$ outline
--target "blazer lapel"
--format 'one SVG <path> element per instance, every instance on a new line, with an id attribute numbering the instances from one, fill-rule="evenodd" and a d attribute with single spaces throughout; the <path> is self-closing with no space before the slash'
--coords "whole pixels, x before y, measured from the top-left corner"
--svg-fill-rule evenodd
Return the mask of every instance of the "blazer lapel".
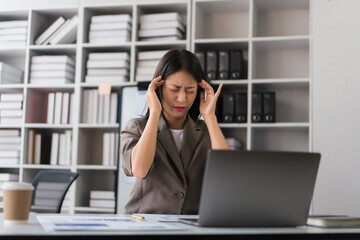
<path id="1" fill-rule="evenodd" d="M 158 133 L 157 138 L 160 143 L 163 147 L 168 155 L 171 159 L 175 165 L 182 179 L 181 179 L 184 184 L 186 184 L 185 173 L 181 159 L 175 144 L 170 130 L 163 116 L 161 115 L 159 120 L 158 129 Z"/>
<path id="2" fill-rule="evenodd" d="M 183 163 L 184 169 L 186 171 L 190 164 L 200 139 L 203 134 L 202 130 L 192 118 L 188 114 L 184 129 L 184 134 L 182 142 L 181 150 L 180 155 L 181 158 Z"/>

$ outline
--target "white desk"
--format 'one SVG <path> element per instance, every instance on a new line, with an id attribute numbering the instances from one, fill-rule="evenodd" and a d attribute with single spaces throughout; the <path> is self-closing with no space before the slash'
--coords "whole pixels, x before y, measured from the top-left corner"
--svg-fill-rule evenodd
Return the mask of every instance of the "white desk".
<path id="1" fill-rule="evenodd" d="M 12 238 L 25 239 L 106 239 L 146 239 L 173 239 L 258 239 L 360 239 L 360 228 L 348 229 L 325 229 L 309 227 L 287 228 L 206 228 L 196 227 L 180 223 L 171 223 L 186 229 L 183 231 L 125 231 L 88 232 L 84 231 L 58 232 L 45 232 L 41 225 L 37 221 L 35 212 L 30 214 L 29 223 L 25 225 L 7 226 L 5 227 L 3 223 L 3 213 L 0 213 L 0 239 L 4 238 L 8 239 Z M 113 215 L 105 215 L 108 216 L 115 216 Z"/>

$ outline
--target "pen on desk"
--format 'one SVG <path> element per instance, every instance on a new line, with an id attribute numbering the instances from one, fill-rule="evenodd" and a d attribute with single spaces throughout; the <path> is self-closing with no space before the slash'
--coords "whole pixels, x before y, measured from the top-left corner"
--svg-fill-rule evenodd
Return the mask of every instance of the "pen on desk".
<path id="1" fill-rule="evenodd" d="M 139 215 L 131 214 L 130 217 L 137 220 L 143 221 L 146 219 L 144 217 Z"/>

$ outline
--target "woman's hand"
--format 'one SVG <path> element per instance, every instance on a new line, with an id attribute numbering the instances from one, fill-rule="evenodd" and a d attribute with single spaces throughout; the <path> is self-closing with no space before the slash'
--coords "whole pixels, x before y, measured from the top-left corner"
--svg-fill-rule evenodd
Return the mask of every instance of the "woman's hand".
<path id="1" fill-rule="evenodd" d="M 200 109 L 199 109 L 201 114 L 204 118 L 205 119 L 211 116 L 215 116 L 215 113 L 216 103 L 221 91 L 223 84 L 220 84 L 215 94 L 213 89 L 206 81 L 202 80 L 199 84 L 199 86 L 203 88 L 207 94 L 205 102 L 205 93 L 203 92 L 200 93 Z"/>
<path id="2" fill-rule="evenodd" d="M 151 114 L 155 114 L 158 116 L 160 116 L 162 110 L 162 106 L 157 96 L 155 91 L 159 86 L 163 85 L 165 81 L 163 80 L 161 76 L 157 76 L 159 77 L 154 78 L 149 85 L 146 94 L 146 98 L 149 108 L 150 115 Z"/>

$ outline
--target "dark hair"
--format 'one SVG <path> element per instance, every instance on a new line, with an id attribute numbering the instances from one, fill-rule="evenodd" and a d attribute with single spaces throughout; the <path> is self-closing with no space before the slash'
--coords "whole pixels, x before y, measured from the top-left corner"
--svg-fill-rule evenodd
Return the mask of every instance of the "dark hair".
<path id="1" fill-rule="evenodd" d="M 202 79 L 206 80 L 205 79 L 204 73 L 201 65 L 196 55 L 189 51 L 180 49 L 171 49 L 163 56 L 158 64 L 154 74 L 154 78 L 161 76 L 164 80 L 170 75 L 179 71 L 183 70 L 190 74 L 197 82 L 201 82 Z M 200 93 L 203 89 L 199 86 L 198 87 L 196 97 L 193 104 L 188 112 L 192 119 L 198 119 L 200 114 L 199 108 L 200 104 Z M 156 89 L 156 93 L 161 103 L 162 85 Z"/>

